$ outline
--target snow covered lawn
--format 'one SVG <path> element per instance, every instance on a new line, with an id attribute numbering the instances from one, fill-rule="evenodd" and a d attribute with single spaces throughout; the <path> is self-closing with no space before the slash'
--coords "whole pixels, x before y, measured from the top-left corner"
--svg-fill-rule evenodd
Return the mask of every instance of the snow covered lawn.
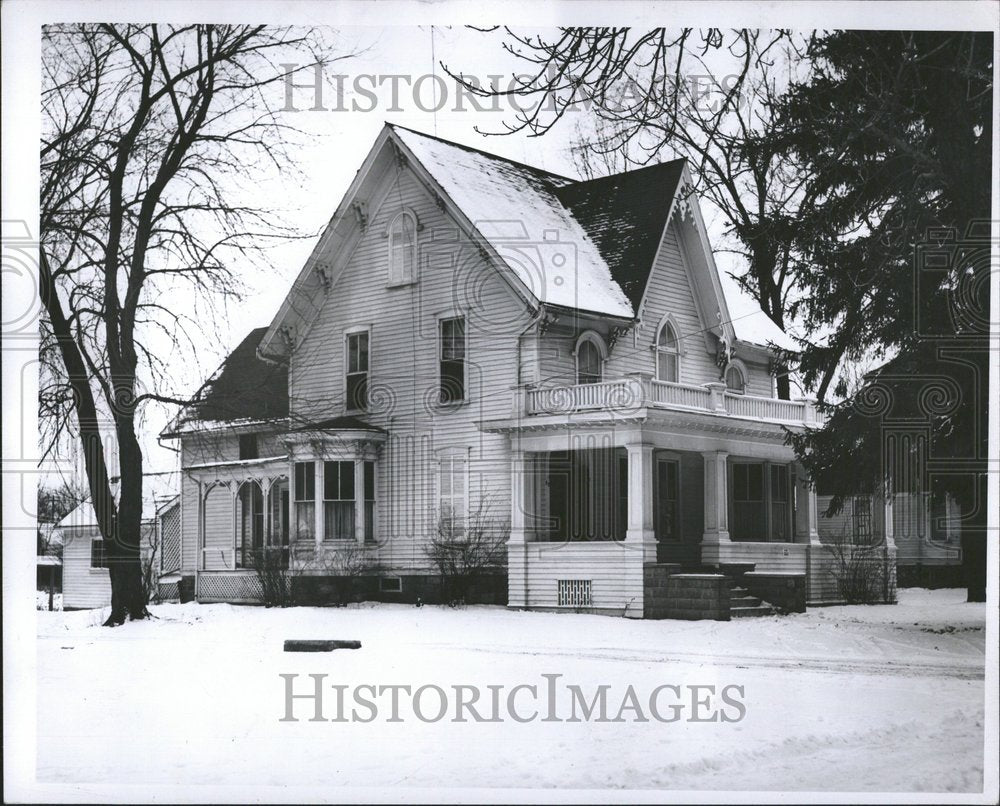
<path id="1" fill-rule="evenodd" d="M 331 787 L 477 787 L 921 791 L 980 792 L 983 778 L 984 644 L 985 605 L 964 604 L 964 591 L 900 590 L 898 606 L 818 608 L 801 615 L 720 622 L 636 621 L 597 616 L 516 612 L 484 607 L 461 609 L 391 605 L 273 610 L 216 605 L 164 605 L 153 608 L 157 619 L 112 630 L 100 628 L 100 611 L 39 614 L 38 781 L 72 783 L 312 785 L 337 798 Z M 530 722 L 453 722 L 455 702 L 440 722 L 420 721 L 406 699 L 396 723 L 381 699 L 375 721 L 311 722 L 312 701 L 294 702 L 295 722 L 280 721 L 285 712 L 285 673 L 294 675 L 295 694 L 313 692 L 311 674 L 325 674 L 324 716 L 337 717 L 334 684 L 347 686 L 348 706 L 355 685 L 478 686 L 489 701 L 488 685 L 503 686 L 503 701 L 517 683 L 545 687 L 549 678 L 591 694 L 608 684 L 609 721 L 568 722 L 568 700 L 557 699 L 560 721 L 544 722 L 545 710 Z M 678 722 L 648 718 L 649 693 L 665 684 L 685 686 L 742 686 L 743 720 L 693 723 L 690 697 Z M 360 639 L 363 648 L 322 654 L 284 654 L 285 638 Z M 623 721 L 612 721 L 631 685 L 648 722 L 627 711 Z M 522 690 L 516 705 L 522 717 L 532 712 L 532 699 Z M 435 717 L 437 699 L 428 696 L 422 710 Z"/>

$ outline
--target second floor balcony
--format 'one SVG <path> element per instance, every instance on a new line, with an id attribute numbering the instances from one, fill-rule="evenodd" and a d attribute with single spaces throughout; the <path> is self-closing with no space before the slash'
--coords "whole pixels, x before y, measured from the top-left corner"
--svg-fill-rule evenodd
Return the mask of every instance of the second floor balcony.
<path id="1" fill-rule="evenodd" d="M 561 415 L 591 412 L 617 413 L 623 416 L 647 408 L 696 412 L 796 426 L 819 426 L 823 418 L 817 411 L 813 402 L 808 400 L 787 400 L 729 392 L 723 382 L 694 385 L 658 381 L 640 372 L 628 377 L 568 386 L 523 387 L 516 390 L 515 413 L 522 416 Z"/>

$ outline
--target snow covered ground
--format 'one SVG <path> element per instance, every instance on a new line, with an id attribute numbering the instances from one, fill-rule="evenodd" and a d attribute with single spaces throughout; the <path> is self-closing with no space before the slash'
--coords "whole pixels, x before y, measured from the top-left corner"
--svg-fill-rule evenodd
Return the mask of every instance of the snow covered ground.
<path id="1" fill-rule="evenodd" d="M 36 592 L 36 610 L 49 610 L 49 592 L 40 590 Z M 62 610 L 62 593 L 54 593 L 52 597 L 52 610 Z"/>
<path id="2" fill-rule="evenodd" d="M 317 785 L 333 799 L 336 787 L 474 787 L 975 792 L 983 789 L 984 605 L 965 604 L 963 590 L 900 590 L 898 606 L 817 608 L 801 615 L 720 622 L 636 621 L 597 616 L 516 612 L 484 607 L 460 609 L 390 605 L 273 610 L 216 605 L 163 605 L 152 608 L 157 618 L 111 630 L 100 627 L 101 611 L 38 614 L 38 781 L 66 783 Z M 556 699 L 560 721 L 543 722 L 547 705 L 533 721 L 455 722 L 454 685 L 485 688 L 501 685 L 503 702 L 517 683 L 545 687 L 549 679 L 579 687 L 589 698 L 607 684 L 609 717 L 615 717 L 630 685 L 648 722 L 627 711 L 621 721 L 564 721 L 570 712 L 562 688 Z M 312 701 L 293 702 L 295 722 L 281 721 L 286 707 L 283 674 L 292 674 L 295 693 L 312 692 L 311 674 L 325 674 L 324 716 L 337 717 L 333 685 L 347 685 L 348 706 L 355 686 L 436 685 L 447 691 L 450 712 L 438 722 L 420 721 L 405 696 L 396 723 L 381 697 L 375 721 L 311 722 Z M 685 699 L 692 686 L 741 686 L 745 717 L 738 721 L 688 722 L 698 710 Z M 285 638 L 358 638 L 363 648 L 316 654 L 283 653 Z M 679 685 L 682 718 L 671 723 L 649 718 L 649 694 L 663 684 Z M 531 698 L 521 690 L 514 710 L 523 718 L 532 712 Z M 428 696 L 421 710 L 436 717 L 438 699 Z"/>

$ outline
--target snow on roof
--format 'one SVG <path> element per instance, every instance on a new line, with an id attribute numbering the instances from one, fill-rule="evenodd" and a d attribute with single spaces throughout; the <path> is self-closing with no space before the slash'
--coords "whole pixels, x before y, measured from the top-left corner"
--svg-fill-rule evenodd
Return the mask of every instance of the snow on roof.
<path id="1" fill-rule="evenodd" d="M 257 348 L 268 327 L 253 329 L 226 358 L 201 391 L 196 401 L 185 408 L 163 433 L 167 437 L 180 431 L 198 430 L 198 424 L 223 423 L 230 425 L 280 419 L 288 416 L 288 375 L 286 366 L 265 361 L 257 356 Z"/>
<path id="2" fill-rule="evenodd" d="M 622 288 L 614 279 L 598 247 L 556 195 L 557 188 L 572 184 L 571 180 L 528 166 L 393 125 L 392 129 L 406 147 L 472 223 L 518 279 L 539 302 L 617 317 L 633 318 L 634 310 Z"/>
<path id="3" fill-rule="evenodd" d="M 145 474 L 143 478 L 143 502 L 142 521 L 152 521 L 155 517 L 158 509 L 166 501 L 178 494 L 180 483 L 180 475 L 176 470 L 167 472 Z M 91 502 L 86 500 L 69 513 L 58 523 L 57 528 L 77 528 L 97 526 L 97 518 Z M 118 498 L 118 481 L 116 477 L 111 483 L 113 494 Z"/>
<path id="4" fill-rule="evenodd" d="M 685 160 L 679 159 L 600 178 L 572 183 L 556 190 L 556 194 L 595 242 L 608 265 L 613 278 L 626 294 L 634 310 L 638 312 L 684 168 Z"/>
<path id="5" fill-rule="evenodd" d="M 719 271 L 720 279 L 737 340 L 764 347 L 773 345 L 782 349 L 798 351 L 799 347 L 795 340 L 774 323 L 761 309 L 759 303 L 750 297 L 730 274 L 724 271 Z"/>

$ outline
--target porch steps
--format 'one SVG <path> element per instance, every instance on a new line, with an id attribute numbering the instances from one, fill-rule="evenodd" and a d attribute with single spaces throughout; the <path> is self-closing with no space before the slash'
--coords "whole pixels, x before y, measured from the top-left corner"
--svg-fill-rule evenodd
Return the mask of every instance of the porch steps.
<path id="1" fill-rule="evenodd" d="M 766 602 L 757 597 L 750 595 L 747 589 L 741 586 L 734 580 L 730 580 L 730 618 L 739 618 L 776 615 L 778 610 Z"/>

